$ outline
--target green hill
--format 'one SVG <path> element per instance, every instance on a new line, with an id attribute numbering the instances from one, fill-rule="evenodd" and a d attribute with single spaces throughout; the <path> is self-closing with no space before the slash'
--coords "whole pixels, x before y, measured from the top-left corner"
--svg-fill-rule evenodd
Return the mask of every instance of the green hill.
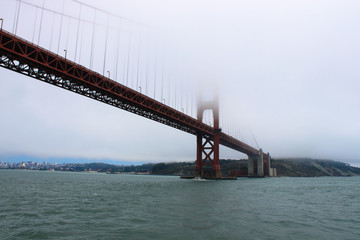
<path id="1" fill-rule="evenodd" d="M 351 176 L 360 175 L 360 168 L 353 167 L 346 163 L 337 161 L 329 160 L 324 160 L 304 158 L 291 158 L 287 159 L 273 159 L 271 163 L 272 167 L 277 169 L 278 176 L 301 176 L 305 177 L 324 176 Z"/>
<path id="2" fill-rule="evenodd" d="M 337 161 L 302 158 L 286 158 L 282 159 L 271 159 L 271 167 L 277 169 L 277 176 L 307 177 L 328 176 L 353 176 L 360 175 L 360 168 L 353 167 L 346 163 Z M 152 169 L 152 174 L 159 175 L 176 175 L 180 176 L 191 175 L 194 173 L 195 166 L 195 162 L 182 162 L 178 163 L 159 163 L 154 165 Z M 242 176 L 247 175 L 247 160 L 220 160 L 220 164 L 223 176 Z"/>

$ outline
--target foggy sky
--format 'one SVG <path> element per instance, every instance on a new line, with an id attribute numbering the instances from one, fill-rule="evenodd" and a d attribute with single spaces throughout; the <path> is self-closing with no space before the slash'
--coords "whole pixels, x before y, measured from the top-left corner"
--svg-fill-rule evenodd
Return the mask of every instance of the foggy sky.
<path id="1" fill-rule="evenodd" d="M 360 3 L 356 1 L 229 1 L 212 1 L 198 0 L 168 1 L 122 0 L 84 1 L 146 25 L 168 42 L 174 56 L 179 56 L 183 68 L 177 71 L 183 78 L 194 79 L 217 86 L 220 92 L 221 106 L 228 126 L 237 126 L 249 143 L 254 144 L 253 138 L 249 132 L 253 132 L 260 147 L 274 157 L 308 157 L 332 159 L 360 165 L 360 161 L 357 152 L 360 145 L 360 80 L 360 31 Z M 0 156 L 21 154 L 43 157 L 78 157 L 82 158 L 142 161 L 186 161 L 195 159 L 195 137 L 177 130 L 107 105 L 1 68 L 0 73 Z M 245 155 L 221 147 L 220 158 L 241 158 Z M 13 18 L 4 22 L 5 30 L 11 30 Z M 6 0 L 7 4 L 13 4 L 13 0 Z"/>

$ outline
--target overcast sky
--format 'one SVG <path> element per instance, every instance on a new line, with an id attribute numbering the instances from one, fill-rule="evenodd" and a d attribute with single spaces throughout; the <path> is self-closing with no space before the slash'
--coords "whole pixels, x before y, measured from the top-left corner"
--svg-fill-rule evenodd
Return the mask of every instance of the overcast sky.
<path id="1" fill-rule="evenodd" d="M 172 51 L 172 58 L 177 56 L 181 68 L 175 71 L 181 77 L 205 83 L 210 82 L 219 89 L 221 106 L 227 127 L 235 126 L 238 136 L 253 145 L 252 130 L 259 146 L 274 157 L 307 157 L 333 159 L 360 165 L 359 149 L 360 145 L 360 2 L 345 0 L 280 1 L 190 0 L 175 1 L 169 0 L 104 0 L 100 2 L 95 0 L 82 1 L 141 23 L 162 38 L 167 40 L 167 51 Z M 103 159 L 137 161 L 189 161 L 195 159 L 195 137 L 177 130 L 124 111 L 4 69 L 0 67 L 0 156 L 27 155 L 44 158 L 81 158 L 93 160 Z M 0 17 L 4 16 L 4 29 L 12 31 L 15 11 L 15 0 L 4 0 L 8 10 L 0 10 Z M 221 147 L 221 158 L 241 158 L 246 156 Z M 26 0 L 41 5 L 42 1 Z M 49 27 L 50 22 L 44 22 L 43 28 Z M 53 1 L 45 0 L 45 4 L 51 5 Z"/>

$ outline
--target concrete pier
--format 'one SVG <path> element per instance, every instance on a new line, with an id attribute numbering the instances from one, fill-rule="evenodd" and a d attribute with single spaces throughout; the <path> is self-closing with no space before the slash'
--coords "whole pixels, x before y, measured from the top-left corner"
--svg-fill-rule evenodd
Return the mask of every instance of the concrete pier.
<path id="1" fill-rule="evenodd" d="M 262 149 L 260 147 L 260 154 L 258 155 L 248 155 L 248 177 L 264 177 L 264 158 Z"/>
<path id="2" fill-rule="evenodd" d="M 257 176 L 264 176 L 264 170 L 263 166 L 264 166 L 263 156 L 263 152 L 261 148 L 260 149 L 260 154 L 257 158 Z"/>
<path id="3" fill-rule="evenodd" d="M 248 176 L 253 176 L 254 174 L 254 158 L 250 155 L 248 155 Z"/>

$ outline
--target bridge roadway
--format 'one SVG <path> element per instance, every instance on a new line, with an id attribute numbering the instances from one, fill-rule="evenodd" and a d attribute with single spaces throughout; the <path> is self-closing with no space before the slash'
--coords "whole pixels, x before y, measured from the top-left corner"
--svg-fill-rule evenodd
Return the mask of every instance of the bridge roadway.
<path id="1" fill-rule="evenodd" d="M 195 135 L 200 133 L 212 139 L 216 129 L 200 121 L 143 94 L 125 86 L 93 71 L 41 47 L 8 32 L 4 30 L 0 30 L 0 66 L 25 75 L 85 96 L 111 105 L 175 128 L 189 133 Z M 260 151 L 222 132 L 219 135 L 220 144 L 251 156 L 258 156 Z"/>

